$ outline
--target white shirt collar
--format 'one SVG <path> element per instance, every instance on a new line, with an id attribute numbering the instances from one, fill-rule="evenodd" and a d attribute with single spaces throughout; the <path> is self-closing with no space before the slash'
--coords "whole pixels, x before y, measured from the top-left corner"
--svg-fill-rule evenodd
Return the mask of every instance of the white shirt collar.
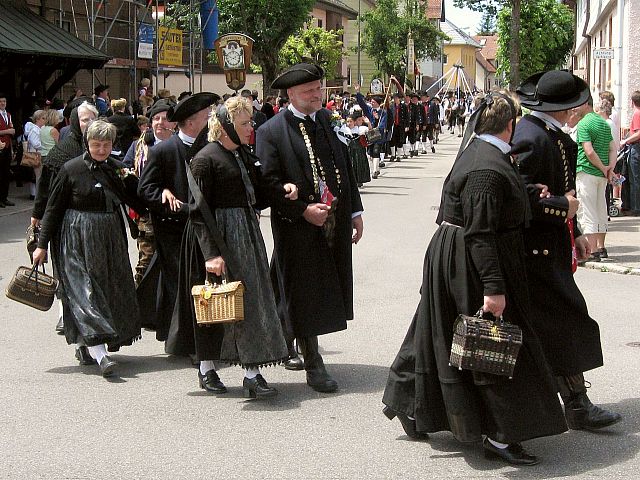
<path id="1" fill-rule="evenodd" d="M 302 119 L 305 119 L 306 115 L 295 108 L 291 102 L 288 107 L 289 110 L 293 113 L 295 117 Z M 315 112 L 309 115 L 312 119 L 314 121 L 315 121 L 316 113 L 318 112 Z"/>
<path id="2" fill-rule="evenodd" d="M 488 134 L 481 134 L 476 136 L 477 138 L 493 145 L 500 149 L 504 154 L 508 154 L 511 150 L 511 146 L 507 143 L 500 139 L 492 135 Z"/>
<path id="3" fill-rule="evenodd" d="M 161 142 L 162 142 L 162 140 L 158 138 L 155 134 L 154 132 L 154 145 L 156 145 Z"/>
<path id="4" fill-rule="evenodd" d="M 178 135 L 181 141 L 186 144 L 186 145 L 191 146 L 193 145 L 196 139 L 196 138 L 188 136 L 181 130 L 179 130 Z"/>
<path id="5" fill-rule="evenodd" d="M 546 113 L 537 111 L 531 111 L 531 115 L 544 121 L 547 125 L 555 130 L 561 130 L 563 125 L 554 118 Z"/>

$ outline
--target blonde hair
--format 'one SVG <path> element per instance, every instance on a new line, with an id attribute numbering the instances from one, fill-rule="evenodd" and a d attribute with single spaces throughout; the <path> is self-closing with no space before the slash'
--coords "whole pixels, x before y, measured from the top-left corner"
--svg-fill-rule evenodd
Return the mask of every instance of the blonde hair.
<path id="1" fill-rule="evenodd" d="M 119 98 L 121 99 L 115 99 L 111 100 L 110 105 L 111 103 L 111 108 L 115 111 L 119 111 L 124 110 L 127 104 L 127 100 L 123 98 Z"/>
<path id="2" fill-rule="evenodd" d="M 141 86 L 145 88 L 150 86 L 151 82 L 149 78 L 143 78 L 140 83 L 141 83 Z"/>
<path id="3" fill-rule="evenodd" d="M 117 132 L 116 126 L 106 121 L 102 120 L 96 120 L 91 123 L 87 129 L 86 133 L 87 137 L 87 141 L 95 140 L 100 141 L 109 141 L 114 142 L 116 138 Z"/>
<path id="4" fill-rule="evenodd" d="M 50 109 L 45 112 L 45 125 L 50 126 L 56 126 L 60 121 L 61 120 L 60 115 L 58 111 L 54 109 Z"/>
<path id="5" fill-rule="evenodd" d="M 228 112 L 230 121 L 233 123 L 237 115 L 243 112 L 247 113 L 251 117 L 253 114 L 253 107 L 251 102 L 246 98 L 239 96 L 232 97 L 225 101 L 224 106 Z M 212 142 L 219 140 L 223 132 L 223 126 L 218 118 L 217 114 L 213 114 L 209 120 L 208 127 L 209 125 L 208 141 Z"/>
<path id="6" fill-rule="evenodd" d="M 34 124 L 39 120 L 42 119 L 46 119 L 47 113 L 45 110 L 37 110 L 33 113 L 32 118 L 32 120 Z"/>
<path id="7" fill-rule="evenodd" d="M 486 106 L 477 122 L 475 131 L 478 135 L 483 133 L 492 134 L 496 134 L 500 133 L 506 129 L 510 122 L 516 118 L 519 108 L 519 102 L 515 99 L 511 93 L 504 90 L 490 92 L 484 99 L 491 98 L 491 103 Z"/>

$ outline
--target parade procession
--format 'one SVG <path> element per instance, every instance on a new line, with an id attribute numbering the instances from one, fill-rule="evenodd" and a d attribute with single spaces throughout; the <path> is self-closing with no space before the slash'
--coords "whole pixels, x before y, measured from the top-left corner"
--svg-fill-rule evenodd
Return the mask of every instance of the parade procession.
<path id="1" fill-rule="evenodd" d="M 487 478 L 634 477 L 640 464 L 638 376 L 640 372 L 637 293 L 640 279 L 640 62 L 631 54 L 638 36 L 629 19 L 640 14 L 640 0 L 503 0 L 63 0 L 0 0 L 0 269 L 3 378 L 0 479 L 125 478 Z"/>

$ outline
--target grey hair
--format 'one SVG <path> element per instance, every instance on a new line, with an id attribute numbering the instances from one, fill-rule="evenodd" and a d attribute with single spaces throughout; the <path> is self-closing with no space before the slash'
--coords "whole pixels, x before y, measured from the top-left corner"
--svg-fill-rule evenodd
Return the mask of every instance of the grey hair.
<path id="1" fill-rule="evenodd" d="M 37 110 L 33 113 L 32 118 L 32 120 L 34 123 L 38 121 L 40 119 L 45 119 L 46 117 L 46 111 L 44 110 Z"/>
<path id="2" fill-rule="evenodd" d="M 89 126 L 86 133 L 87 137 L 87 141 L 95 140 L 100 141 L 109 141 L 114 142 L 116 138 L 117 132 L 116 126 L 106 121 L 102 120 L 94 120 Z"/>
<path id="3" fill-rule="evenodd" d="M 85 101 L 80 105 L 77 108 L 78 114 L 80 114 L 81 110 L 93 113 L 96 119 L 97 117 L 98 119 L 99 113 L 95 106 Z"/>

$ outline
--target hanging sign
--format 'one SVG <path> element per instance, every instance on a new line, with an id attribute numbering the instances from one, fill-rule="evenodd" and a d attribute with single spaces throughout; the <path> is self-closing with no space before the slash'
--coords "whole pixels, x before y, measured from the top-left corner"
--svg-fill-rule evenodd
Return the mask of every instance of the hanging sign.
<path id="1" fill-rule="evenodd" d="M 232 33 L 219 37 L 214 44 L 220 67 L 224 70 L 226 83 L 232 89 L 236 91 L 244 87 L 246 80 L 246 71 L 251 62 L 252 48 L 254 40 L 246 35 L 239 33 Z"/>
<path id="2" fill-rule="evenodd" d="M 153 59 L 154 33 L 154 26 L 149 24 L 144 24 L 144 23 L 140 25 L 138 36 L 139 41 L 138 48 L 138 58 L 145 59 Z"/>
<path id="3" fill-rule="evenodd" d="M 612 48 L 599 48 L 601 49 L 597 49 L 593 50 L 593 59 L 600 60 L 610 60 L 614 59 L 614 49 Z"/>
<path id="4" fill-rule="evenodd" d="M 183 34 L 182 30 L 178 29 L 169 28 L 161 26 L 158 31 L 159 39 L 159 64 L 163 65 L 182 66 L 183 62 L 182 56 L 183 50 Z"/>
<path id="5" fill-rule="evenodd" d="M 371 82 L 370 86 L 370 90 L 371 94 L 376 95 L 380 95 L 384 94 L 384 82 L 379 78 L 374 78 Z"/>

